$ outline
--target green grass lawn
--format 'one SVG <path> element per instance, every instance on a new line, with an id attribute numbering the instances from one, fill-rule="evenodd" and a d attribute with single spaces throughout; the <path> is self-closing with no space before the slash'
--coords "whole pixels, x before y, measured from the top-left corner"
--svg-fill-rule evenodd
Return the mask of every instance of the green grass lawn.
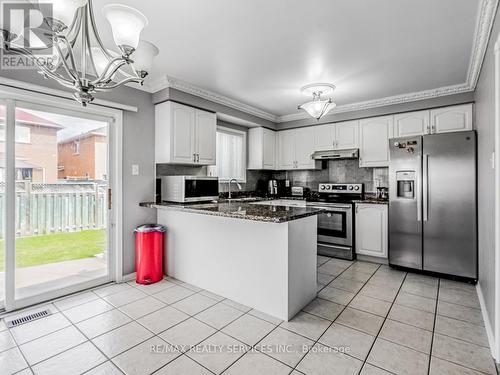
<path id="1" fill-rule="evenodd" d="M 103 230 L 89 230 L 85 231 L 17 238 L 16 241 L 16 261 L 17 267 L 26 267 L 58 262 L 92 257 L 103 252 L 106 248 L 106 232 Z M 4 246 L 3 239 L 0 243 L 0 271 L 4 270 Z"/>

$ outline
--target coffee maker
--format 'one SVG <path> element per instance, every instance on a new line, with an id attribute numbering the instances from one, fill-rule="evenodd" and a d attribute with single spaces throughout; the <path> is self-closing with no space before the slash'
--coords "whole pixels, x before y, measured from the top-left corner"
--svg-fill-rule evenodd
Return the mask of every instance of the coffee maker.
<path id="1" fill-rule="evenodd" d="M 267 192 L 268 196 L 278 196 L 278 181 L 274 179 L 272 179 L 268 181 L 268 188 Z"/>

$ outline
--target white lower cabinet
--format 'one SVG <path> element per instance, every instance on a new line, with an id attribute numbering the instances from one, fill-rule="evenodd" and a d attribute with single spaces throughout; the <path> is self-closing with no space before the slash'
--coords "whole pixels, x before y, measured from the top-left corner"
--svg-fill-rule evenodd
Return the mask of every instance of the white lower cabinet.
<path id="1" fill-rule="evenodd" d="M 388 205 L 384 204 L 372 204 L 356 203 L 355 222 L 355 232 L 356 252 L 357 254 L 383 258 L 387 258 L 388 254 Z"/>

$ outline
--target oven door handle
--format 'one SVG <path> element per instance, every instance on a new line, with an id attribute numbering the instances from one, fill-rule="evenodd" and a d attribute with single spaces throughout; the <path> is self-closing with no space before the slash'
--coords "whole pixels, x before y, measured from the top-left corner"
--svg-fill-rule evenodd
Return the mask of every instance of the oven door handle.
<path id="1" fill-rule="evenodd" d="M 335 211 L 344 211 L 342 212 L 350 211 L 352 208 L 352 206 L 338 206 L 334 207 L 330 206 L 327 207 L 323 206 L 309 206 L 307 207 L 319 209 L 332 212 Z"/>
<path id="2" fill-rule="evenodd" d="M 318 242 L 318 245 L 325 247 L 338 248 L 338 249 L 347 250 L 351 250 L 352 248 L 353 247 L 338 245 L 328 244 L 326 243 Z"/>

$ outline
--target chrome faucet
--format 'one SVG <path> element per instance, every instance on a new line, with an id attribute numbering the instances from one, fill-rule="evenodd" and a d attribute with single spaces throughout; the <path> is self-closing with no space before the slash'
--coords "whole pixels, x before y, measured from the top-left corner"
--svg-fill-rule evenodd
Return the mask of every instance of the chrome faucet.
<path id="1" fill-rule="evenodd" d="M 232 198 L 231 187 L 231 183 L 234 181 L 237 185 L 237 186 L 240 191 L 242 188 L 242 187 L 235 178 L 231 179 L 230 178 L 228 189 L 228 199 L 230 199 Z"/>

